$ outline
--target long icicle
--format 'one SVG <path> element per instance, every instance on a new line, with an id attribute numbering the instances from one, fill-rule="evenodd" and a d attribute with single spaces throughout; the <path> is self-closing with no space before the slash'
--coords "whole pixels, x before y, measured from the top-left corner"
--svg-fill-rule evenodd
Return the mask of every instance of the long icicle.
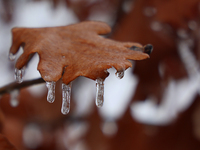
<path id="1" fill-rule="evenodd" d="M 96 80 L 96 106 L 98 107 L 102 107 L 104 102 L 104 79 L 99 78 L 97 79 Z"/>
<path id="2" fill-rule="evenodd" d="M 15 68 L 15 78 L 16 82 L 21 83 L 23 82 L 23 77 L 25 73 L 25 67 L 21 68 L 23 69 L 19 69 Z"/>
<path id="3" fill-rule="evenodd" d="M 68 85 L 63 83 L 62 86 L 62 103 L 61 112 L 64 114 L 68 114 L 70 110 L 70 106 L 71 94 L 71 88 L 72 84 L 71 81 Z"/>
<path id="4" fill-rule="evenodd" d="M 56 82 L 52 81 L 50 82 L 46 82 L 46 86 L 48 89 L 47 100 L 49 103 L 53 103 L 55 99 L 55 86 Z"/>

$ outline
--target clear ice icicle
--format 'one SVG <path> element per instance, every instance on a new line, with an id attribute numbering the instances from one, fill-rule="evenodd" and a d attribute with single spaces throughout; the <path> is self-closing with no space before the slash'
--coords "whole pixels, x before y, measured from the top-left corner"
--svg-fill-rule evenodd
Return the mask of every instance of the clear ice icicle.
<path id="1" fill-rule="evenodd" d="M 19 103 L 18 97 L 19 93 L 19 90 L 13 90 L 10 94 L 10 105 L 13 107 L 17 107 Z"/>
<path id="2" fill-rule="evenodd" d="M 12 53 L 9 53 L 9 57 L 8 55 L 9 60 L 14 61 L 16 57 L 16 55 Z"/>
<path id="3" fill-rule="evenodd" d="M 73 84 L 69 83 L 68 85 L 63 83 L 62 86 L 62 103 L 61 112 L 64 114 L 68 114 L 70 110 L 70 106 L 71 92 L 71 85 Z"/>
<path id="4" fill-rule="evenodd" d="M 24 66 L 21 70 L 16 68 L 15 69 L 15 78 L 16 82 L 21 83 L 23 82 L 23 77 L 25 73 L 25 68 Z"/>
<path id="5" fill-rule="evenodd" d="M 98 107 L 102 107 L 104 102 L 104 79 L 102 79 L 98 78 L 100 79 L 96 79 L 96 106 Z"/>
<path id="6" fill-rule="evenodd" d="M 124 70 L 122 71 L 118 71 L 114 74 L 120 79 L 122 79 L 124 76 Z"/>
<path id="7" fill-rule="evenodd" d="M 46 82 L 46 86 L 48 89 L 47 100 L 49 103 L 53 103 L 55 99 L 55 86 L 56 82 L 52 81 L 50 82 Z"/>

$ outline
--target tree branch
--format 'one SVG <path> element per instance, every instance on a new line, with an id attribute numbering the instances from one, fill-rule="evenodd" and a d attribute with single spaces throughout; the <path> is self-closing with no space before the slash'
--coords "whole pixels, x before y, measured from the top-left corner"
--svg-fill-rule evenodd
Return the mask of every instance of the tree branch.
<path id="1" fill-rule="evenodd" d="M 22 83 L 21 84 L 14 82 L 4 86 L 5 87 L 0 88 L 0 95 L 1 95 L 11 92 L 11 91 L 16 89 L 20 89 L 33 85 L 42 83 L 46 82 L 41 78 L 36 79 L 27 81 L 25 81 Z"/>

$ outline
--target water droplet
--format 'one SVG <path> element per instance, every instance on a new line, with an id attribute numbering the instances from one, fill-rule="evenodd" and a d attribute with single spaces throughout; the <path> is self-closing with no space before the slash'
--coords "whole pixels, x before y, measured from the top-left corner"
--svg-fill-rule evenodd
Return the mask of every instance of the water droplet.
<path id="1" fill-rule="evenodd" d="M 156 8 L 152 7 L 145 7 L 143 12 L 145 16 L 150 17 L 151 17 L 156 14 L 157 11 Z"/>
<path id="2" fill-rule="evenodd" d="M 120 71 L 118 71 L 114 74 L 120 79 L 122 79 L 124 76 L 124 70 Z"/>
<path id="3" fill-rule="evenodd" d="M 150 44 L 148 44 L 144 46 L 144 53 L 148 54 L 149 56 L 151 54 L 153 50 L 153 46 Z"/>
<path id="4" fill-rule="evenodd" d="M 96 106 L 98 107 L 102 107 L 104 102 L 104 79 L 102 79 L 98 78 L 100 79 L 96 79 Z"/>
<path id="5" fill-rule="evenodd" d="M 72 84 L 70 83 L 67 85 L 63 83 L 62 86 L 62 105 L 61 112 L 64 114 L 68 114 L 70 110 L 70 106 L 71 94 L 71 88 Z"/>
<path id="6" fill-rule="evenodd" d="M 11 95 L 10 101 L 10 105 L 13 107 L 17 107 L 19 103 L 18 99 L 19 91 L 20 90 L 13 90 L 12 92 L 11 90 L 10 97 Z"/>
<path id="7" fill-rule="evenodd" d="M 25 68 L 24 66 L 21 70 L 16 68 L 15 69 L 15 78 L 16 82 L 21 83 L 23 82 L 23 77 L 25 73 Z"/>
<path id="8" fill-rule="evenodd" d="M 156 31 L 160 31 L 164 28 L 163 27 L 161 23 L 157 21 L 153 21 L 150 25 L 152 30 Z"/>
<path id="9" fill-rule="evenodd" d="M 12 53 L 9 53 L 9 56 L 8 57 L 10 61 L 14 61 L 16 57 L 17 56 Z"/>
<path id="10" fill-rule="evenodd" d="M 49 103 L 53 103 L 55 99 L 55 86 L 56 82 L 52 81 L 50 82 L 46 82 L 46 86 L 48 89 L 47 100 Z"/>

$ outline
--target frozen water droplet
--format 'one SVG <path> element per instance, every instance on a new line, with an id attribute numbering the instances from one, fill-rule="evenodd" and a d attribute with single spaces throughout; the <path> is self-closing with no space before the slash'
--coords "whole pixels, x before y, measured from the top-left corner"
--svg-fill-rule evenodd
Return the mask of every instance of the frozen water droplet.
<path id="1" fill-rule="evenodd" d="M 10 99 L 10 105 L 13 107 L 17 107 L 19 103 L 18 99 L 19 91 L 20 90 L 13 90 L 10 94 L 11 98 Z"/>
<path id="2" fill-rule="evenodd" d="M 23 82 L 23 77 L 25 73 L 25 68 L 24 66 L 21 70 L 16 68 L 15 69 L 15 78 L 16 82 L 21 83 Z"/>
<path id="3" fill-rule="evenodd" d="M 122 71 L 118 71 L 114 74 L 120 79 L 122 79 L 124 76 L 124 70 Z"/>
<path id="4" fill-rule="evenodd" d="M 100 79 L 96 79 L 96 106 L 98 107 L 102 107 L 104 102 L 104 79 L 102 79 L 98 78 Z"/>
<path id="5" fill-rule="evenodd" d="M 64 114 L 68 114 L 70 110 L 70 106 L 71 92 L 71 85 L 73 84 L 70 83 L 67 85 L 63 83 L 62 86 L 62 105 L 61 112 Z"/>
<path id="6" fill-rule="evenodd" d="M 160 31 L 164 28 L 163 27 L 161 23 L 157 21 L 153 21 L 150 25 L 152 30 L 156 31 Z"/>
<path id="7" fill-rule="evenodd" d="M 49 103 L 53 103 L 55 99 L 55 86 L 56 82 L 52 81 L 50 82 L 46 82 L 46 86 L 48 89 L 47 100 Z"/>
<path id="8" fill-rule="evenodd" d="M 9 56 L 8 57 L 10 61 L 14 61 L 16 57 L 17 56 L 12 53 L 9 53 Z"/>
<path id="9" fill-rule="evenodd" d="M 150 17 L 151 17 L 156 14 L 157 11 L 156 8 L 152 7 L 145 7 L 143 12 L 145 16 Z"/>

